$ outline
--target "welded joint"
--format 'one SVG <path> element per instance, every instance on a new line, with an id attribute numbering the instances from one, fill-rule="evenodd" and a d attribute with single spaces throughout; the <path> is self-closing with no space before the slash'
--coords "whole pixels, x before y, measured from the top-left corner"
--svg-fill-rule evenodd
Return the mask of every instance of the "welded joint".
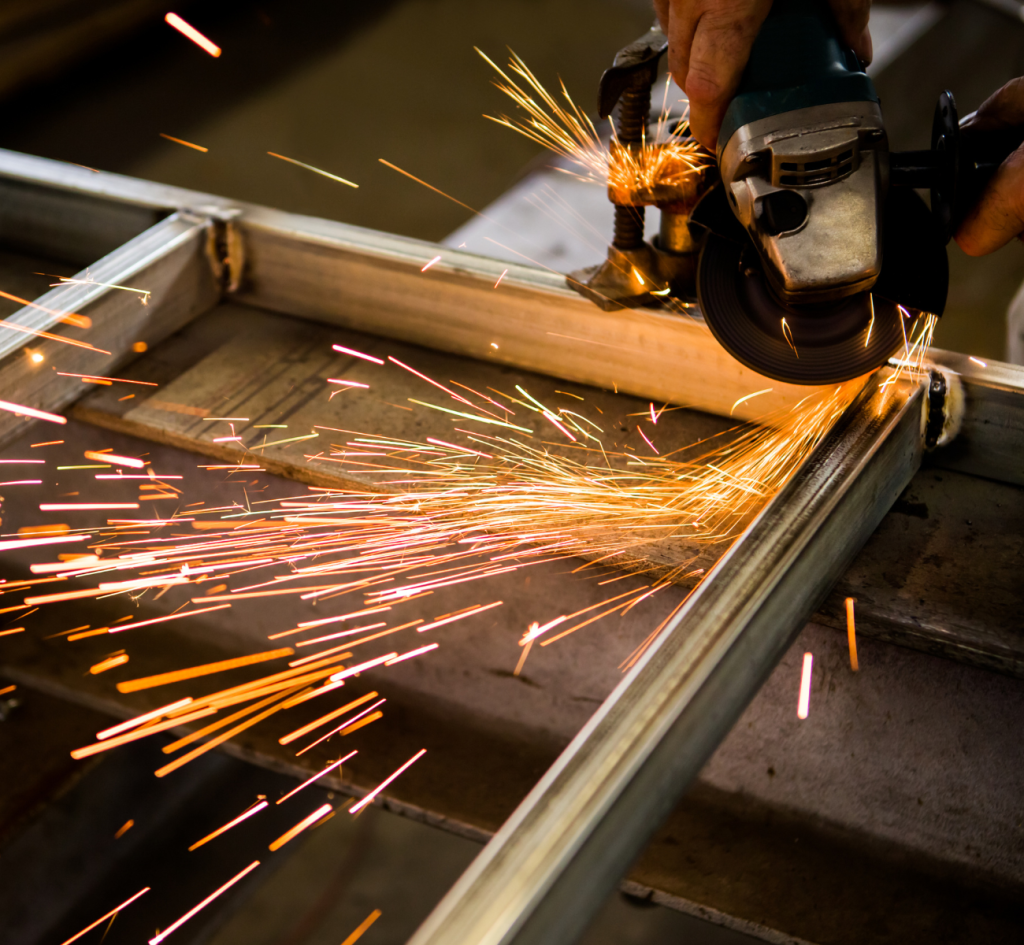
<path id="1" fill-rule="evenodd" d="M 949 369 L 933 365 L 930 370 L 927 393 L 927 405 L 923 419 L 925 448 L 929 451 L 948 444 L 959 434 L 962 425 L 965 405 L 964 389 L 959 375 Z"/>
<path id="2" fill-rule="evenodd" d="M 240 288 L 244 277 L 245 251 L 241 230 L 236 221 L 240 218 L 242 211 L 236 208 L 216 206 L 200 206 L 180 209 L 179 213 L 183 218 L 206 225 L 205 254 L 215 279 L 224 293 L 236 293 Z"/>

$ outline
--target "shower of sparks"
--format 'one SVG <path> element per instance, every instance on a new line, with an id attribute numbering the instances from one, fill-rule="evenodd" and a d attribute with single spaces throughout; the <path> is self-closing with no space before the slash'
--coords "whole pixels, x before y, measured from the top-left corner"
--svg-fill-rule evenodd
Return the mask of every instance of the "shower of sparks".
<path id="1" fill-rule="evenodd" d="M 497 72 L 501 80 L 494 83 L 525 113 L 525 119 L 485 116 L 499 124 L 514 130 L 573 162 L 580 170 L 577 175 L 580 179 L 600 184 L 621 195 L 652 191 L 657 186 L 675 186 L 694 178 L 713 163 L 713 157 L 700 149 L 699 144 L 689 136 L 688 120 L 684 117 L 672 123 L 664 108 L 652 139 L 645 138 L 639 147 L 624 146 L 613 136 L 610 146 L 603 142 L 589 117 L 575 104 L 564 85 L 560 82 L 562 101 L 546 89 L 520 58 L 512 52 L 506 72 L 477 48 L 478 54 Z"/>
<path id="2" fill-rule="evenodd" d="M 149 945 L 158 945 L 177 929 L 184 924 L 191 918 L 260 865 L 260 861 L 256 860 L 211 894 L 170 926 L 149 940 Z"/>
<path id="3" fill-rule="evenodd" d="M 348 180 L 311 165 L 277 153 L 267 151 L 268 155 L 293 164 L 347 186 L 358 189 L 359 185 Z"/>
<path id="4" fill-rule="evenodd" d="M 175 13 L 170 12 L 165 15 L 165 22 L 193 42 L 210 55 L 215 58 L 221 55 L 222 50 L 200 32 Z"/>
<path id="5" fill-rule="evenodd" d="M 807 651 L 803 658 L 800 689 L 799 694 L 797 714 L 799 719 L 804 720 L 808 718 L 809 712 L 809 703 L 811 688 L 813 660 L 813 654 Z"/>
<path id="6" fill-rule="evenodd" d="M 165 139 L 204 153 L 208 152 L 209 148 L 163 133 L 159 133 L 159 136 Z"/>

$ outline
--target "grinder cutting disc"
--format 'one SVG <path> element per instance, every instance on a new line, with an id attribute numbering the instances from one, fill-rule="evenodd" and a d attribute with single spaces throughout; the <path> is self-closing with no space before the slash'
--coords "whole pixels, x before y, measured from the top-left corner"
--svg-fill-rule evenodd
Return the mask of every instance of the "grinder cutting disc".
<path id="1" fill-rule="evenodd" d="M 697 278 L 698 297 L 706 322 L 719 342 L 742 363 L 765 376 L 790 383 L 814 385 L 847 381 L 880 367 L 901 349 L 917 312 L 943 313 L 948 287 L 948 264 L 945 248 L 932 217 L 923 200 L 912 189 L 891 189 L 885 207 L 882 272 L 871 292 L 864 292 L 831 302 L 799 306 L 783 304 L 771 290 L 754 245 L 739 227 L 710 229 L 701 254 Z M 898 307 L 908 310 L 911 318 L 905 318 Z"/>

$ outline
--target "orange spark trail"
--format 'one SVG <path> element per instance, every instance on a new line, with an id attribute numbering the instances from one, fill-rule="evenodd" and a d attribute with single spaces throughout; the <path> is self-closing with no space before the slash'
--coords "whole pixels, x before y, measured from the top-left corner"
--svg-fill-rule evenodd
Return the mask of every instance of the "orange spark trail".
<path id="1" fill-rule="evenodd" d="M 165 22 L 174 28 L 197 45 L 214 58 L 219 57 L 222 51 L 219 47 L 175 13 L 170 12 L 165 15 Z"/>
<path id="2" fill-rule="evenodd" d="M 340 945 L 354 945 L 370 927 L 382 914 L 381 910 L 375 909 L 352 932 Z"/>
<path id="3" fill-rule="evenodd" d="M 325 177 L 353 188 L 358 189 L 359 185 L 341 177 L 330 173 L 319 168 L 280 154 L 268 151 L 267 154 L 274 157 L 311 171 Z"/>
<path id="4" fill-rule="evenodd" d="M 301 727 L 279 739 L 280 745 L 286 745 L 292 742 L 314 730 L 377 696 L 377 692 L 373 691 Z"/>
<path id="5" fill-rule="evenodd" d="M 0 400 L 0 409 L 25 416 L 48 421 L 60 424 L 66 424 L 67 420 L 65 417 L 25 406 L 16 404 L 2 400 Z"/>
<path id="6" fill-rule="evenodd" d="M 268 850 L 275 851 L 279 849 L 300 833 L 333 811 L 332 805 L 325 803 L 320 807 L 275 840 L 269 845 Z"/>
<path id="7" fill-rule="evenodd" d="M 294 654 L 294 650 L 290 647 L 279 649 L 197 666 L 119 683 L 116 688 L 122 693 L 128 693 L 161 686 L 184 680 L 196 678 L 267 661 Z"/>
<path id="8" fill-rule="evenodd" d="M 308 786 L 314 783 L 356 755 L 359 750 L 353 750 L 342 758 L 330 764 L 325 768 L 312 776 L 275 802 L 279 805 L 293 796 Z"/>
<path id="9" fill-rule="evenodd" d="M 204 153 L 208 152 L 208 148 L 196 144 L 164 133 L 159 133 L 159 136 L 165 139 Z"/>
<path id="10" fill-rule="evenodd" d="M 264 809 L 268 806 L 268 802 L 264 799 L 257 802 L 237 817 L 213 831 L 200 840 L 195 843 L 188 848 L 189 852 L 193 851 L 204 845 L 230 829 L 240 823 Z"/>
<path id="11" fill-rule="evenodd" d="M 127 466 L 133 468 L 142 468 L 146 465 L 143 460 L 132 457 L 127 457 L 109 453 L 93 451 L 84 451 L 84 458 L 111 464 Z"/>
<path id="12" fill-rule="evenodd" d="M 62 945 L 70 945 L 105 921 L 118 913 L 151 889 L 147 886 L 109 912 L 105 914 L 75 935 L 65 941 Z"/>
<path id="13" fill-rule="evenodd" d="M 149 945 L 158 945 L 173 932 L 214 900 L 260 865 L 260 861 L 256 860 L 219 888 L 195 907 L 184 915 L 165 930 L 149 940 Z"/>
<path id="14" fill-rule="evenodd" d="M 385 787 L 391 783 L 413 764 L 426 754 L 427 749 L 421 749 L 411 758 L 401 766 L 391 775 L 361 800 L 352 805 L 349 809 L 349 813 L 354 814 L 369 804 Z"/>

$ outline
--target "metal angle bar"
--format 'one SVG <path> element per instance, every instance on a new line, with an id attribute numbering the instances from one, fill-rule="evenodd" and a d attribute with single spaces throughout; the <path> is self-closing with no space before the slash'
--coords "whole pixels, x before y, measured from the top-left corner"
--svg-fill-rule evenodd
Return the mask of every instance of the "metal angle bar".
<path id="1" fill-rule="evenodd" d="M 218 302 L 222 290 L 206 251 L 212 221 L 182 213 L 170 216 L 74 277 L 76 282 L 52 290 L 0 323 L 0 399 L 50 412 L 58 411 L 80 396 L 84 389 L 82 379 L 70 375 L 107 376 L 135 356 L 132 345 L 139 341 L 152 346 Z M 6 441 L 30 422 L 5 410 L 0 413 L 0 442 Z M 3 330 L 3 325 L 17 325 L 35 332 L 41 331 L 88 343 L 92 348 L 79 347 L 15 330 Z M 87 330 L 63 323 L 68 312 L 86 317 L 92 322 Z M 122 289 L 126 286 L 150 292 L 144 303 L 140 294 Z M 38 359 L 25 356 L 29 348 Z"/>
<path id="2" fill-rule="evenodd" d="M 410 945 L 561 945 L 576 939 L 745 708 L 794 637 L 919 467 L 922 453 L 922 386 L 905 381 L 884 388 L 878 373 L 801 468 L 729 550 L 674 621 L 613 692 L 410 940 Z"/>

